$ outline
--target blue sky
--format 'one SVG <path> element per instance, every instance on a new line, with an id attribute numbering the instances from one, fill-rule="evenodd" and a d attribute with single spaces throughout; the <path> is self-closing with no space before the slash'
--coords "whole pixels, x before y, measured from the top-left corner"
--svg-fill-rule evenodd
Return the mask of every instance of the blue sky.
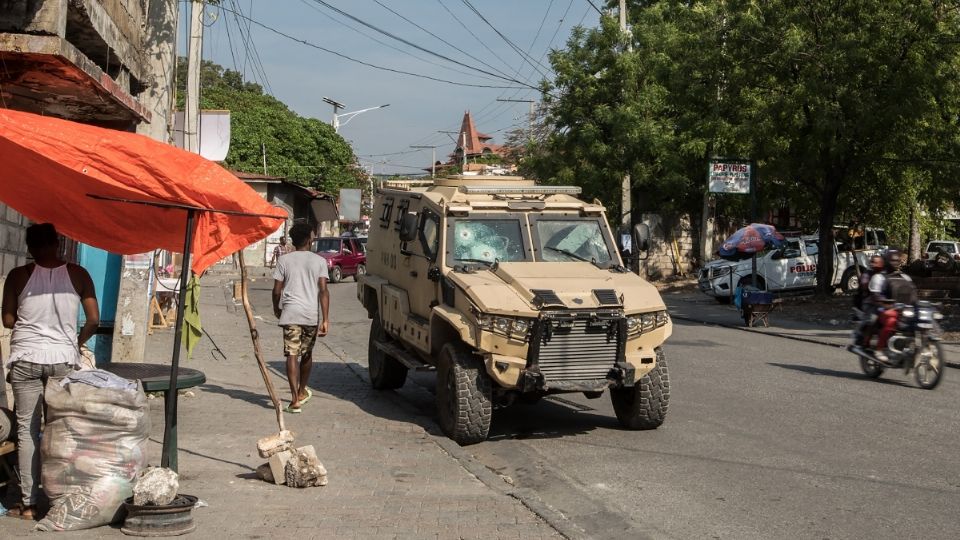
<path id="1" fill-rule="evenodd" d="M 437 130 L 458 130 L 463 111 L 472 110 L 479 130 L 494 136 L 494 142 L 503 143 L 505 133 L 515 125 L 525 125 L 528 103 L 497 103 L 496 98 L 539 99 L 539 93 L 530 89 L 504 89 L 457 86 L 370 68 L 296 42 L 246 20 L 238 19 L 259 55 L 264 70 L 256 70 L 244 46 L 237 15 L 223 10 L 205 30 L 204 58 L 245 73 L 247 79 L 263 84 L 271 93 L 301 115 L 331 121 L 332 107 L 321 100 L 325 95 L 347 105 L 346 112 L 388 103 L 390 107 L 358 115 L 340 130 L 365 165 L 380 173 L 413 173 L 430 163 L 430 150 L 412 150 L 409 145 L 437 145 L 437 159 L 443 159 L 454 148 L 451 139 Z M 225 7 L 286 34 L 379 66 L 465 83 L 498 86 L 519 86 L 478 72 L 477 68 L 536 85 L 541 76 L 532 65 L 549 74 L 546 52 L 549 47 L 562 48 L 575 25 L 596 26 L 599 15 L 587 0 L 467 0 L 501 33 L 533 60 L 527 61 L 465 4 L 464 0 L 382 0 L 378 1 L 465 52 L 460 52 L 370 0 L 321 0 L 332 6 L 410 42 L 464 64 L 457 65 L 407 46 L 321 5 L 317 0 L 222 0 Z M 181 20 L 185 22 L 190 6 L 181 2 Z M 179 54 L 184 54 L 183 39 L 187 26 L 182 24 Z"/>

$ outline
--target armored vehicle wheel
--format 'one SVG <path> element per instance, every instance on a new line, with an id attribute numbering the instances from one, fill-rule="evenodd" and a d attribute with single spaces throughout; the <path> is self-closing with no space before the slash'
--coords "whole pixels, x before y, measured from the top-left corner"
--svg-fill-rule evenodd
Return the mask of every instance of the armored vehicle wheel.
<path id="1" fill-rule="evenodd" d="M 378 313 L 371 323 L 368 351 L 368 368 L 372 387 L 376 389 L 394 389 L 402 387 L 406 379 L 408 368 L 378 348 L 377 343 L 385 343 L 392 340 L 383 328 Z"/>
<path id="2" fill-rule="evenodd" d="M 493 409 L 492 396 L 492 383 L 484 368 L 482 361 L 461 343 L 448 343 L 441 350 L 438 364 L 436 398 L 440 427 L 451 439 L 461 445 L 473 444 L 486 439 L 489 431 Z"/>
<path id="3" fill-rule="evenodd" d="M 366 268 L 365 264 L 359 264 L 357 268 L 357 272 L 354 276 L 355 281 L 359 281 L 360 277 L 365 275 L 366 273 Z"/>
<path id="4" fill-rule="evenodd" d="M 668 407 L 669 397 L 669 378 L 667 364 L 662 349 L 658 348 L 656 366 L 632 387 L 611 389 L 611 400 L 617 417 L 620 423 L 624 428 L 634 430 L 644 430 L 657 428 L 664 422 Z"/>
<path id="5" fill-rule="evenodd" d="M 332 283 L 339 283 L 342 279 L 342 269 L 338 266 L 334 266 L 329 269 L 329 281 Z"/>
<path id="6" fill-rule="evenodd" d="M 884 371 L 884 367 L 876 361 L 865 358 L 861 356 L 859 359 L 862 371 L 868 378 L 875 379 L 879 377 Z"/>

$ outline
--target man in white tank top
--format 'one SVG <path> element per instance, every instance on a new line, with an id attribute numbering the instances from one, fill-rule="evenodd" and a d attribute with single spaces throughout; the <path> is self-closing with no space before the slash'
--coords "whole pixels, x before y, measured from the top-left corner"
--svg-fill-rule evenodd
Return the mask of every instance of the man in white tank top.
<path id="1" fill-rule="evenodd" d="M 22 505 L 11 512 L 16 518 L 35 519 L 35 510 L 39 493 L 40 458 L 38 449 L 44 389 L 51 380 L 56 381 L 69 373 L 80 361 L 80 348 L 95 332 L 99 324 L 99 314 L 94 285 L 88 271 L 77 265 L 65 263 L 58 257 L 59 237 L 53 225 L 46 223 L 29 226 L 26 231 L 26 245 L 34 262 L 14 269 L 8 275 L 3 288 L 2 311 L 3 326 L 12 330 L 9 357 L 4 360 L 8 379 L 13 389 L 18 429 L 18 451 L 22 498 Z M 82 305 L 85 318 L 84 326 L 77 331 L 79 310 Z"/>

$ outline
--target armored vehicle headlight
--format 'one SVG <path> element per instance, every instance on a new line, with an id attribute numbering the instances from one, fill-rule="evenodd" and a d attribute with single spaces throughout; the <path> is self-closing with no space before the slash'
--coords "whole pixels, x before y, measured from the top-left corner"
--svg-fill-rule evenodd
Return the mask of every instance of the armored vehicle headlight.
<path id="1" fill-rule="evenodd" d="M 628 336 L 634 336 L 639 334 L 648 332 L 656 328 L 663 326 L 669 322 L 669 316 L 665 310 L 633 315 L 627 317 L 626 323 Z"/>
<path id="2" fill-rule="evenodd" d="M 627 317 L 627 331 L 629 335 L 631 335 L 639 333 L 641 329 L 641 323 L 639 318 L 635 316 Z"/>
<path id="3" fill-rule="evenodd" d="M 511 319 L 504 317 L 496 317 L 493 322 L 493 330 L 500 333 L 507 334 L 509 333 L 511 325 Z"/>
<path id="4" fill-rule="evenodd" d="M 642 332 L 646 332 L 651 330 L 656 327 L 656 317 L 655 313 L 645 313 L 641 315 Z"/>
<path id="5" fill-rule="evenodd" d="M 508 336 L 518 336 L 522 338 L 526 337 L 531 329 L 532 324 L 529 320 L 509 317 L 490 315 L 479 315 L 478 319 L 481 329 L 503 335 Z"/>
<path id="6" fill-rule="evenodd" d="M 515 319 L 513 322 L 513 333 L 517 334 L 524 335 L 530 330 L 530 322 L 526 320 L 522 319 Z"/>

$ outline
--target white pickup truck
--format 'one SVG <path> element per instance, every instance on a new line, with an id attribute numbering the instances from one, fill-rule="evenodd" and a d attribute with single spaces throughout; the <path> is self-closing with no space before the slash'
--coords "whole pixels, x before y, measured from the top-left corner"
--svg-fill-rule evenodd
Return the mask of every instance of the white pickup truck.
<path id="1" fill-rule="evenodd" d="M 788 237 L 784 247 L 763 252 L 757 255 L 757 287 L 773 292 L 788 292 L 814 288 L 816 284 L 816 272 L 819 249 L 819 237 L 814 235 Z M 698 282 L 700 290 L 722 302 L 729 302 L 736 287 L 752 283 L 752 260 L 747 258 L 737 261 L 721 259 L 709 262 L 699 271 Z M 858 278 L 854 262 L 855 258 L 862 271 L 867 268 L 870 256 L 880 250 L 859 250 L 852 253 L 847 251 L 839 252 L 834 244 L 834 273 L 832 285 L 842 287 L 845 292 L 855 290 L 858 285 Z"/>

